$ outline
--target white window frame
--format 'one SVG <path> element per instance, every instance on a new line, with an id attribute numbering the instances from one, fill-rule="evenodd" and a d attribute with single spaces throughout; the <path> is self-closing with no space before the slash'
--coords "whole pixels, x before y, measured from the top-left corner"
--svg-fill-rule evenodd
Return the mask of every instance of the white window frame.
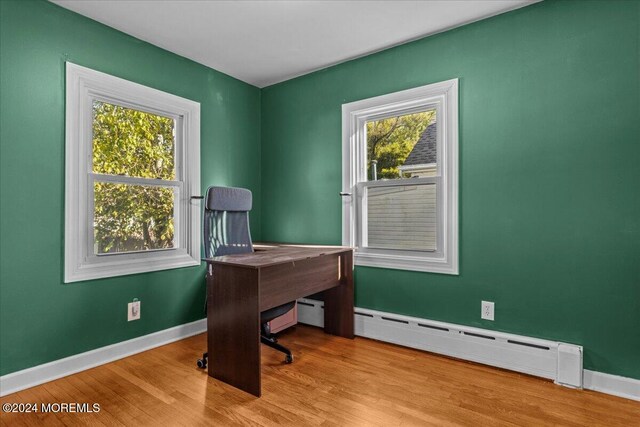
<path id="1" fill-rule="evenodd" d="M 190 198 L 200 193 L 200 104 L 184 98 L 71 63 L 66 62 L 65 220 L 65 283 L 154 271 L 200 265 L 200 203 Z M 176 181 L 146 179 L 131 177 L 111 177 L 92 173 L 92 131 L 93 117 L 92 108 L 94 100 L 107 102 L 175 119 Z M 174 188 L 175 199 L 174 206 L 175 229 L 174 248 L 168 249 L 95 255 L 93 245 L 93 183 L 96 178 L 103 182 L 114 179 L 119 183 L 154 185 Z"/>
<path id="2" fill-rule="evenodd" d="M 343 153 L 342 184 L 342 239 L 343 245 L 355 247 L 355 265 L 459 275 L 458 244 L 458 78 L 411 89 L 344 104 L 342 110 Z M 417 251 L 403 251 L 362 247 L 361 228 L 366 219 L 362 209 L 364 188 L 380 185 L 404 185 L 408 183 L 424 184 L 437 183 L 438 229 L 438 248 L 435 252 Z M 366 122 L 428 110 L 437 109 L 438 137 L 437 144 L 438 168 L 437 177 L 414 178 L 410 180 L 367 181 L 366 152 Z"/>

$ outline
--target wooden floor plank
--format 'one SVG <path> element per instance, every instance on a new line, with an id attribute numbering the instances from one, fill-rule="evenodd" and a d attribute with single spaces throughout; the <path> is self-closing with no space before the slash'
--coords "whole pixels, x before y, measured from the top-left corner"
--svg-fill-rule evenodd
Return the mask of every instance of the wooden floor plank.
<path id="1" fill-rule="evenodd" d="M 294 352 L 295 362 L 290 365 L 282 363 L 282 354 L 263 347 L 263 396 L 259 399 L 209 377 L 206 372 L 196 368 L 195 361 L 206 348 L 206 336 L 202 334 L 4 397 L 0 402 L 61 403 L 99 403 L 100 413 L 48 413 L 27 414 L 1 413 L 0 426 L 78 425 L 193 426 L 205 425 L 304 426 L 465 426 L 552 425 L 575 426 L 639 426 L 640 403 L 594 392 L 568 389 L 538 378 L 362 338 L 350 340 L 324 334 L 320 329 L 300 325 L 280 335 L 280 341 Z"/>

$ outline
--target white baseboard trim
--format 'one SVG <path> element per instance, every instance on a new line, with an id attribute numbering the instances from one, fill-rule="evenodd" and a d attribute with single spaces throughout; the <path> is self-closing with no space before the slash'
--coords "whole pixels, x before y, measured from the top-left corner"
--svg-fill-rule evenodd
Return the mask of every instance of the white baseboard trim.
<path id="1" fill-rule="evenodd" d="M 360 336 L 498 367 L 554 380 L 558 383 L 558 348 L 562 343 L 443 322 L 435 321 L 356 307 L 355 312 L 355 335 Z M 582 370 L 582 384 L 576 384 L 572 387 L 588 389 L 634 400 L 640 400 L 640 380 L 612 375 L 588 370 Z M 320 327 L 324 325 L 323 302 L 303 298 L 298 300 L 298 322 Z M 581 351 L 583 347 L 575 346 Z"/>
<path id="2" fill-rule="evenodd" d="M 0 377 L 0 397 L 13 393 L 63 377 L 101 365 L 141 352 L 192 336 L 206 331 L 206 319 L 201 319 L 193 322 L 181 325 L 132 339 L 68 357 L 5 375 Z"/>
<path id="3" fill-rule="evenodd" d="M 138 353 L 192 336 L 206 331 L 206 318 L 196 321 L 97 349 L 9 374 L 0 377 L 0 397 L 126 357 Z M 420 349 L 482 363 L 520 371 L 547 378 L 555 378 L 548 365 L 544 370 L 534 366 L 515 369 L 504 362 L 494 363 L 485 357 L 479 357 L 433 346 L 419 345 L 406 340 L 403 334 L 397 334 L 396 339 L 385 339 L 384 333 L 372 331 L 371 324 L 367 329 L 357 315 L 356 320 L 356 335 Z M 584 369 L 583 374 L 583 388 L 633 400 L 640 401 L 640 380 Z M 298 308 L 298 322 L 322 327 L 324 323 L 322 308 L 318 301 L 301 299 Z M 494 331 L 473 328 L 422 319 L 417 319 L 427 325 L 438 327 L 451 329 L 455 327 L 484 335 L 496 335 Z M 357 308 L 356 311 L 362 314 L 378 315 L 397 320 L 414 319 L 406 316 Z M 428 328 L 430 332 L 446 332 Z M 544 340 L 535 340 L 539 344 L 545 344 Z M 514 337 L 513 335 L 497 333 L 499 335 Z M 397 322 L 396 326 L 405 324 Z"/>
<path id="4" fill-rule="evenodd" d="M 636 379 L 608 374 L 596 371 L 586 370 L 585 368 L 584 373 L 584 388 L 586 389 L 613 395 L 633 400 L 640 401 L 640 380 Z"/>

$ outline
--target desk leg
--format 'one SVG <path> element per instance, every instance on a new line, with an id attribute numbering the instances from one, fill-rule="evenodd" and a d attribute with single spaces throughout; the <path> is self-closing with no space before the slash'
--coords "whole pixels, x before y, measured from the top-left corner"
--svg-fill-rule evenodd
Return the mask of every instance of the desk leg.
<path id="1" fill-rule="evenodd" d="M 340 285 L 336 287 L 324 291 L 324 331 L 328 333 L 348 338 L 354 338 L 354 297 L 353 274 L 353 253 L 351 251 L 340 254 L 340 264 L 341 268 L 340 277 Z"/>
<path id="2" fill-rule="evenodd" d="M 258 270 L 224 265 L 214 265 L 213 276 L 207 275 L 208 301 L 207 324 L 208 353 L 209 351 L 208 371 L 209 375 L 240 389 L 259 397 L 261 393 L 260 362 L 260 325 L 258 275 Z"/>

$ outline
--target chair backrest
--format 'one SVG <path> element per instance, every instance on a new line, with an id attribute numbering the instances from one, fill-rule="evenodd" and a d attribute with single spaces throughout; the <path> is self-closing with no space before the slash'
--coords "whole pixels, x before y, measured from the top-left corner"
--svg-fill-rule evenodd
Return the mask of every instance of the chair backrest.
<path id="1" fill-rule="evenodd" d="M 253 248 L 249 226 L 249 212 L 252 207 L 252 194 L 249 189 L 213 186 L 208 188 L 205 200 L 204 227 L 204 240 L 205 254 L 207 258 L 224 255 L 253 252 Z"/>

